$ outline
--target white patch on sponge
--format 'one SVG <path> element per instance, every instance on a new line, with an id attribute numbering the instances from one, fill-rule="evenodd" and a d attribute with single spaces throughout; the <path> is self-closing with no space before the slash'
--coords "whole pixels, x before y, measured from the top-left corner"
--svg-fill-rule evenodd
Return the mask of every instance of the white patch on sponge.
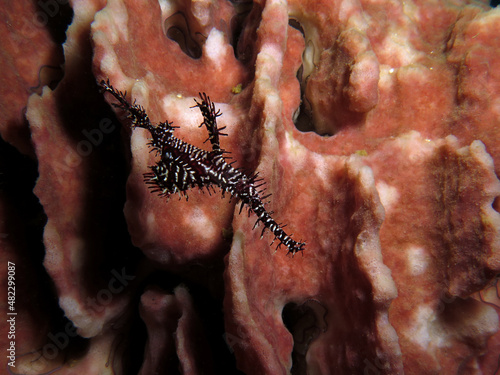
<path id="1" fill-rule="evenodd" d="M 416 246 L 410 246 L 406 252 L 408 259 L 408 267 L 412 275 L 419 275 L 423 273 L 427 269 L 430 260 L 430 256 L 424 248 Z"/>
<path id="2" fill-rule="evenodd" d="M 379 194 L 380 199 L 383 206 L 387 213 L 398 201 L 400 197 L 399 193 L 396 187 L 387 184 L 381 181 L 376 183 L 376 188 Z"/>
<path id="3" fill-rule="evenodd" d="M 206 58 L 212 62 L 216 69 L 221 70 L 222 68 L 222 63 L 229 51 L 229 46 L 225 39 L 225 34 L 217 29 L 213 28 L 210 32 L 206 41 L 203 47 L 203 54 Z"/>

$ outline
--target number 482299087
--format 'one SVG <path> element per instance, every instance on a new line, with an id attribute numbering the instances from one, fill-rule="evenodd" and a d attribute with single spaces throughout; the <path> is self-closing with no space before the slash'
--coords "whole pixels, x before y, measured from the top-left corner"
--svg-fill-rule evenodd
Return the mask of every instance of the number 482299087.
<path id="1" fill-rule="evenodd" d="M 8 296 L 7 298 L 9 307 L 8 308 L 11 312 L 15 311 L 15 265 L 14 263 L 9 261 L 7 265 L 8 275 L 7 285 L 8 287 Z"/>

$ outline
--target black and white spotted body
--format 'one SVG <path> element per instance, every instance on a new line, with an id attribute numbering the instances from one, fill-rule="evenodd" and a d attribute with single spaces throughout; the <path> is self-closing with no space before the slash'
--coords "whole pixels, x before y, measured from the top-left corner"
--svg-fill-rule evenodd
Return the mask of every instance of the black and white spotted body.
<path id="1" fill-rule="evenodd" d="M 298 252 L 302 252 L 306 243 L 293 240 L 271 216 L 272 212 L 268 213 L 264 207 L 263 200 L 270 196 L 260 196 L 262 192 L 257 189 L 263 185 L 262 180 L 258 178 L 257 174 L 249 176 L 239 169 L 233 167 L 224 156 L 227 152 L 220 147 L 219 136 L 226 136 L 217 126 L 217 117 L 221 115 L 220 111 L 216 111 L 215 106 L 206 94 L 200 94 L 201 103 L 195 99 L 195 106 L 201 110 L 204 120 L 200 127 L 204 125 L 208 132 L 212 150 L 206 151 L 188 143 L 174 136 L 174 126 L 167 121 L 153 126 L 143 107 L 134 103 L 130 104 L 126 99 L 126 94 L 116 90 L 108 82 L 102 81 L 101 85 L 104 90 L 112 94 L 119 103 L 113 105 L 128 112 L 128 116 L 132 121 L 132 128 L 139 127 L 149 130 L 151 137 L 149 145 L 160 157 L 156 165 L 150 167 L 151 172 L 144 174 L 146 184 L 150 185 L 152 191 L 166 197 L 174 193 L 178 193 L 187 197 L 187 190 L 195 187 L 208 189 L 218 186 L 222 191 L 222 195 L 226 192 L 241 201 L 240 213 L 245 204 L 258 218 L 254 227 L 261 221 L 264 226 L 261 237 L 268 228 L 279 242 L 278 247 L 285 245 L 292 256 Z"/>

